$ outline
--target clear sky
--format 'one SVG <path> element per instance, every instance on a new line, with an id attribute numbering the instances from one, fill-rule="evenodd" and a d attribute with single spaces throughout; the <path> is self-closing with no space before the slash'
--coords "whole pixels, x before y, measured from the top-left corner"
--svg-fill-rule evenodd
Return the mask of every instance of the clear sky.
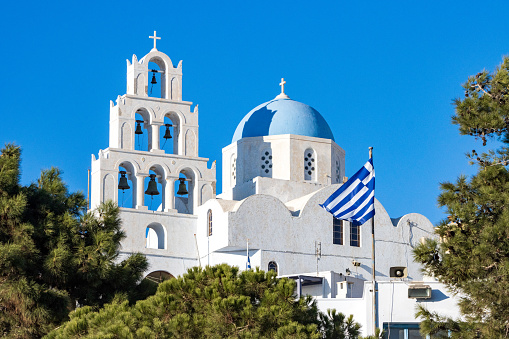
<path id="1" fill-rule="evenodd" d="M 509 1 L 255 1 L 29 1 L 3 2 L 0 24 L 0 50 L 3 62 L 0 92 L 1 106 L 0 143 L 13 142 L 23 147 L 22 183 L 27 184 L 37 179 L 41 169 L 55 166 L 61 169 L 70 189 L 86 191 L 91 154 L 108 147 L 109 101 L 126 92 L 126 62 L 134 53 L 140 58 L 150 51 L 153 42 L 147 37 L 157 30 L 159 50 L 169 55 L 175 65 L 183 59 L 183 99 L 200 105 L 200 156 L 221 162 L 221 149 L 229 144 L 238 122 L 254 107 L 273 98 L 279 93 L 281 76 L 287 80 L 285 91 L 292 99 L 303 102 L 317 109 L 329 123 L 337 142 L 346 152 L 346 175 L 351 176 L 368 159 L 368 147 L 373 146 L 377 180 L 376 195 L 393 218 L 412 212 L 422 213 L 434 223 L 445 217 L 436 202 L 440 182 L 454 180 L 460 174 L 471 175 L 474 170 L 463 155 L 473 148 L 482 149 L 482 144 L 465 136 L 461 137 L 449 120 L 453 112 L 452 99 L 463 95 L 461 83 L 483 69 L 493 70 L 509 52 Z M 220 188 L 221 169 L 218 165 L 218 192 Z"/>

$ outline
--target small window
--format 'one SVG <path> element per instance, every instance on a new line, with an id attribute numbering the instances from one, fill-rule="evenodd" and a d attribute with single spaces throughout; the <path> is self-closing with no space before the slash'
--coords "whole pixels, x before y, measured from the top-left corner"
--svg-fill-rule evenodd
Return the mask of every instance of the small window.
<path id="1" fill-rule="evenodd" d="M 342 245 L 343 245 L 343 221 L 335 218 L 333 216 L 333 244 Z"/>
<path id="2" fill-rule="evenodd" d="M 261 157 L 261 161 L 260 165 L 261 169 L 261 176 L 267 177 L 271 177 L 272 175 L 272 166 L 273 168 L 272 160 L 272 151 L 271 149 L 267 149 L 262 152 Z"/>
<path id="3" fill-rule="evenodd" d="M 207 215 L 208 232 L 208 236 L 211 236 L 212 234 L 212 210 L 209 209 Z"/>
<path id="4" fill-rule="evenodd" d="M 277 264 L 275 261 L 270 261 L 268 265 L 268 271 L 274 271 L 277 275 L 278 271 Z"/>
<path id="5" fill-rule="evenodd" d="M 304 153 L 304 178 L 305 180 L 316 181 L 316 164 L 315 160 L 316 156 L 314 150 L 310 149 L 307 149 Z"/>
<path id="6" fill-rule="evenodd" d="M 350 246 L 359 247 L 360 247 L 360 225 L 356 223 L 352 222 L 350 224 Z"/>
<path id="7" fill-rule="evenodd" d="M 336 162 L 335 177 L 336 183 L 341 183 L 340 168 L 340 164 L 339 160 L 336 160 Z"/>

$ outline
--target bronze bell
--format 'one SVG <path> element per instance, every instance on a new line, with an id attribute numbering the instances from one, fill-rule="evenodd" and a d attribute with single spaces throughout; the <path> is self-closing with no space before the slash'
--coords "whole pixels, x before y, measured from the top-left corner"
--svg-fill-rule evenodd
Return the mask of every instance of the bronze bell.
<path id="1" fill-rule="evenodd" d="M 135 132 L 135 134 L 143 134 L 142 128 L 141 126 L 141 122 L 142 124 L 143 120 L 136 120 L 137 124 Z"/>
<path id="2" fill-rule="evenodd" d="M 151 84 L 157 84 L 157 81 L 155 76 L 155 72 L 153 72 L 153 76 L 151 82 Z"/>
<path id="3" fill-rule="evenodd" d="M 165 124 L 166 128 L 165 134 L 164 134 L 163 138 L 166 139 L 170 139 L 172 138 L 169 127 L 172 127 L 172 124 Z"/>
<path id="4" fill-rule="evenodd" d="M 147 191 L 146 189 L 145 194 L 153 196 L 155 195 L 159 195 L 159 193 L 157 189 L 157 184 L 155 180 L 156 176 L 156 174 L 150 174 L 150 180 L 148 184 Z"/>
<path id="5" fill-rule="evenodd" d="M 188 194 L 188 193 L 185 182 L 187 180 L 184 178 L 179 178 L 180 183 L 179 184 L 179 188 L 177 194 L 180 195 L 184 195 Z"/>
<path id="6" fill-rule="evenodd" d="M 128 184 L 128 183 L 127 179 L 125 175 L 126 175 L 126 171 L 120 171 L 121 177 L 119 178 L 118 189 L 123 189 L 121 190 L 130 189 L 130 187 Z"/>

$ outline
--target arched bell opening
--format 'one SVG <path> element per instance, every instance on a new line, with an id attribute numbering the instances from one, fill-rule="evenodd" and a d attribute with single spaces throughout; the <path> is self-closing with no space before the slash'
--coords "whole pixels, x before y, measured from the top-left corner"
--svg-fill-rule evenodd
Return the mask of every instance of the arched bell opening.
<path id="1" fill-rule="evenodd" d="M 145 248 L 158 249 L 166 249 L 166 232 L 165 227 L 158 223 L 152 223 L 146 227 L 145 233 L 145 237 L 146 241 L 145 244 Z"/>
<path id="2" fill-rule="evenodd" d="M 135 114 L 135 119 L 134 140 L 135 150 L 142 151 L 149 151 L 152 147 L 151 141 L 152 139 L 152 132 L 149 123 L 149 113 L 143 109 L 139 109 Z"/>
<path id="3" fill-rule="evenodd" d="M 181 130 L 181 120 L 178 114 L 174 112 L 169 112 L 164 115 L 164 124 L 161 128 L 160 133 L 160 140 L 161 147 L 165 152 L 167 154 L 174 154 L 183 155 L 182 146 L 181 148 L 182 137 L 180 132 Z M 165 139 L 164 137 L 168 129 L 172 137 L 171 139 Z M 167 126 L 168 123 L 172 126 Z"/>
<path id="4" fill-rule="evenodd" d="M 195 188 L 195 176 L 192 170 L 188 169 L 183 169 L 179 174 L 179 178 L 175 185 L 175 209 L 177 209 L 178 213 L 187 214 L 193 214 L 194 210 Z"/>
<path id="5" fill-rule="evenodd" d="M 167 154 L 175 154 L 174 149 L 179 149 L 174 147 L 176 142 L 177 137 L 175 132 L 178 128 L 177 122 L 175 124 L 168 115 L 164 117 L 164 124 L 160 128 L 160 145 L 161 145 L 160 149 L 163 150 Z"/>
<path id="6" fill-rule="evenodd" d="M 149 176 L 145 178 L 144 182 L 145 194 L 144 201 L 149 210 L 156 211 L 163 211 L 164 205 L 163 207 L 164 187 L 162 184 L 164 175 L 160 169 L 153 166 L 149 171 Z"/>
<path id="7" fill-rule="evenodd" d="M 129 162 L 125 162 L 120 164 L 118 170 L 117 193 L 117 203 L 119 207 L 130 208 L 135 208 L 136 202 L 136 182 L 134 174 L 134 167 Z"/>
<path id="8" fill-rule="evenodd" d="M 148 96 L 153 97 L 167 99 L 166 90 L 166 66 L 164 61 L 157 57 L 153 57 L 155 58 L 150 59 L 148 65 Z"/>
<path id="9" fill-rule="evenodd" d="M 159 284 L 160 283 L 166 280 L 173 279 L 174 277 L 173 275 L 165 271 L 154 271 L 150 273 L 144 278 Z"/>

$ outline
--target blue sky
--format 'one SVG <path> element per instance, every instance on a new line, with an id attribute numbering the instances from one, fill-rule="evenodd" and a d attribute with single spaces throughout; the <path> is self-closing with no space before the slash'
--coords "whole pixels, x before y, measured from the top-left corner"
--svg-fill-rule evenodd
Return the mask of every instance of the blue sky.
<path id="1" fill-rule="evenodd" d="M 369 146 L 374 146 L 374 160 L 377 173 L 377 197 L 393 218 L 412 212 L 423 213 L 434 223 L 445 217 L 436 204 L 439 182 L 454 180 L 460 174 L 471 175 L 476 168 L 469 166 L 464 154 L 473 148 L 483 150 L 481 143 L 460 135 L 450 121 L 453 112 L 452 99 L 463 95 L 461 85 L 469 76 L 483 69 L 493 70 L 509 52 L 508 1 L 438 1 L 348 1 L 215 2 L 183 1 L 132 1 L 42 2 L 30 1 L 3 3 L 3 17 L 0 23 L 0 50 L 4 64 L 0 91 L 1 105 L 0 143 L 14 142 L 23 147 L 22 182 L 27 184 L 37 179 L 41 169 L 55 166 L 61 168 L 70 189 L 86 191 L 90 155 L 108 147 L 109 101 L 126 92 L 126 62 L 134 53 L 140 58 L 151 50 L 153 41 L 147 37 L 157 30 L 159 50 L 169 55 L 175 65 L 183 59 L 183 99 L 200 105 L 200 156 L 221 161 L 221 149 L 230 143 L 237 124 L 254 107 L 278 95 L 281 76 L 287 80 L 285 88 L 288 95 L 317 109 L 329 123 L 338 143 L 346 152 L 346 172 L 349 177 L 367 160 Z"/>

